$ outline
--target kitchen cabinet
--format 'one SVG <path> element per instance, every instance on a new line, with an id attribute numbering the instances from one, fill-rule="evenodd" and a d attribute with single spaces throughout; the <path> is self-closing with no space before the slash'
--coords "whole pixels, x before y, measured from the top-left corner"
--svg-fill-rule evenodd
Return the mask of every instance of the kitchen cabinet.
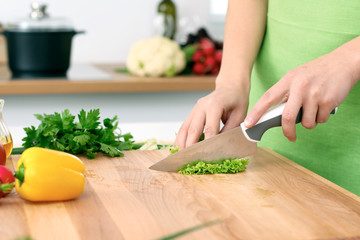
<path id="1" fill-rule="evenodd" d="M 276 153 L 266 148 L 259 148 L 256 154 L 251 160 L 246 171 L 241 173 L 197 176 L 186 176 L 175 173 L 158 172 L 147 168 L 168 154 L 167 150 L 125 152 L 125 157 L 111 159 L 102 155 L 92 160 L 82 158 L 86 167 L 86 182 L 85 192 L 77 199 L 64 202 L 33 203 L 23 200 L 14 192 L 0 201 L 0 208 L 4 217 L 0 219 L 0 238 L 5 240 L 28 235 L 38 240 L 47 239 L 142 239 L 154 239 L 203 223 L 220 219 L 220 223 L 187 235 L 184 239 L 302 239 L 360 239 L 360 198 Z M 7 162 L 7 166 L 13 169 L 19 157 L 15 156 Z"/>

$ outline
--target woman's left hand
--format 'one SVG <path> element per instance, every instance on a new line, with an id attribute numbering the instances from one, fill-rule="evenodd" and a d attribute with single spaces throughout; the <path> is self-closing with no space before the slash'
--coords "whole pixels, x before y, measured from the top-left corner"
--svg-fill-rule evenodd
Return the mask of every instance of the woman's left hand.
<path id="1" fill-rule="evenodd" d="M 300 108 L 303 107 L 302 125 L 308 129 L 316 128 L 317 123 L 324 123 L 328 120 L 330 112 L 344 101 L 347 96 L 360 77 L 360 53 L 360 37 L 358 37 L 335 50 L 312 61 L 291 70 L 287 73 L 261 97 L 248 114 L 245 120 L 245 127 L 252 127 L 269 108 L 280 101 L 287 102 L 282 115 L 282 127 L 284 135 L 291 141 L 296 141 L 295 121 Z"/>

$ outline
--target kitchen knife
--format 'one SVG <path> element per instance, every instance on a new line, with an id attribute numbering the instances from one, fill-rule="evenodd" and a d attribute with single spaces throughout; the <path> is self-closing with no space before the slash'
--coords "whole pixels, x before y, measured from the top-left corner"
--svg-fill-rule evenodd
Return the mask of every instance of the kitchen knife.
<path id="1" fill-rule="evenodd" d="M 151 166 L 149 169 L 161 171 L 175 172 L 184 165 L 192 161 L 201 160 L 206 162 L 226 158 L 242 158 L 255 154 L 257 149 L 257 144 L 261 139 L 262 135 L 269 129 L 273 127 L 281 126 L 281 122 L 282 114 L 285 106 L 285 102 L 267 111 L 254 126 L 250 128 L 246 128 L 243 123 L 238 127 L 232 129 L 192 145 L 177 152 L 172 154 Z M 296 119 L 296 123 L 301 122 L 302 116 L 302 109 L 301 107 Z M 335 108 L 330 114 L 335 114 L 338 108 Z"/>

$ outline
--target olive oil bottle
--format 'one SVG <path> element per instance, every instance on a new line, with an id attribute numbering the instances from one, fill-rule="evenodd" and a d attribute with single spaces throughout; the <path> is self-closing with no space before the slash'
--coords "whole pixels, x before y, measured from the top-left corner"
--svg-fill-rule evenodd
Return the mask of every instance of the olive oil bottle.
<path id="1" fill-rule="evenodd" d="M 0 99 L 0 142 L 3 146 L 5 150 L 6 156 L 6 158 L 8 158 L 12 152 L 13 144 L 12 138 L 8 128 L 4 121 L 3 116 L 3 112 L 4 102 L 6 102 L 2 99 Z"/>
<path id="2" fill-rule="evenodd" d="M 157 11 L 159 24 L 163 25 L 160 27 L 158 26 L 161 32 L 162 32 L 161 35 L 168 38 L 173 39 L 174 39 L 176 32 L 177 17 L 176 14 L 176 7 L 173 1 L 171 0 L 163 0 L 158 4 Z"/>

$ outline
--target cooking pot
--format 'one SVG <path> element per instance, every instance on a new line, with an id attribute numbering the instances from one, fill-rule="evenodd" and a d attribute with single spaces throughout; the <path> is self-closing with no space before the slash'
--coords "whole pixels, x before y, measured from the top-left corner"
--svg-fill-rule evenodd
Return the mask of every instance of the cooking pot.
<path id="1" fill-rule="evenodd" d="M 70 64 L 72 39 L 76 34 L 83 33 L 83 31 L 75 31 L 70 21 L 65 18 L 50 18 L 46 11 L 46 5 L 42 4 L 34 3 L 31 5 L 32 11 L 29 18 L 19 20 L 6 25 L 2 33 L 6 38 L 7 42 L 8 62 L 12 75 L 12 79 L 33 78 L 65 77 Z"/>

